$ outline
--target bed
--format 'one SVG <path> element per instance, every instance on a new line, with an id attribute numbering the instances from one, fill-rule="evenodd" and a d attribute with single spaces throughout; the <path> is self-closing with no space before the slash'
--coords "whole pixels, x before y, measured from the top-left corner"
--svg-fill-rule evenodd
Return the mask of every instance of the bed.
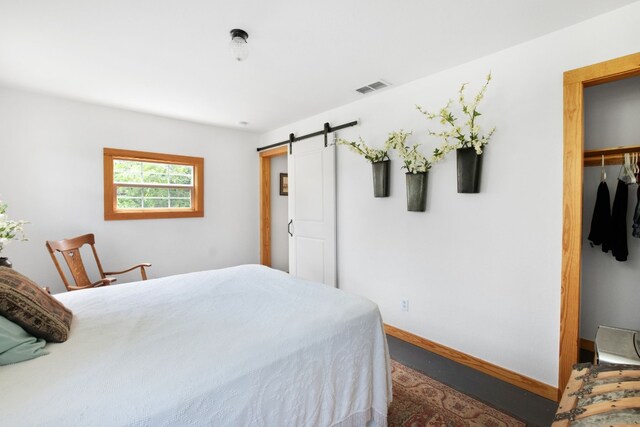
<path id="1" fill-rule="evenodd" d="M 47 345 L 50 354 L 26 362 L 0 367 L 0 424 L 9 426 L 106 425 L 156 426 L 175 425 L 248 426 L 386 426 L 387 407 L 391 399 L 391 378 L 387 345 L 378 308 L 370 301 L 324 285 L 303 281 L 263 266 L 250 265 L 167 277 L 146 281 L 61 294 L 55 296 L 74 313 L 69 340 L 64 343 Z"/>

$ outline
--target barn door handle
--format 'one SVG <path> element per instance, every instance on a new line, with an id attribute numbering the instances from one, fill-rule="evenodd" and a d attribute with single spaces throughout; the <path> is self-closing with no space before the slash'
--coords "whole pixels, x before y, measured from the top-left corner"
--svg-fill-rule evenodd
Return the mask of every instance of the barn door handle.
<path id="1" fill-rule="evenodd" d="M 288 224 L 287 230 L 289 235 L 292 237 L 293 237 L 293 235 L 291 231 L 291 226 L 293 222 L 293 220 L 291 219 Z"/>

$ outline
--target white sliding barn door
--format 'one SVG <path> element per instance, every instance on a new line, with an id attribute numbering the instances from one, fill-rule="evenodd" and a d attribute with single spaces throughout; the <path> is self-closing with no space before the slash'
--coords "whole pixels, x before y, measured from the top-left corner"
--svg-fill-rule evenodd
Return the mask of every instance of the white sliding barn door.
<path id="1" fill-rule="evenodd" d="M 289 214 L 289 266 L 290 274 L 305 279 L 319 282 L 336 287 L 336 212 L 335 143 L 324 148 L 324 137 L 320 136 L 294 143 L 292 153 L 288 158 Z"/>

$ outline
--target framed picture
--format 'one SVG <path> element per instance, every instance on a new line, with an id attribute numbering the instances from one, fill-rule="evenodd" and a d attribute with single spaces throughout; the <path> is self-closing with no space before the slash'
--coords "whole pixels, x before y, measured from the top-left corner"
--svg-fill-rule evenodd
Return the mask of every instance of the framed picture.
<path id="1" fill-rule="evenodd" d="M 286 173 L 280 173 L 280 185 L 279 187 L 281 196 L 288 196 L 288 174 Z"/>

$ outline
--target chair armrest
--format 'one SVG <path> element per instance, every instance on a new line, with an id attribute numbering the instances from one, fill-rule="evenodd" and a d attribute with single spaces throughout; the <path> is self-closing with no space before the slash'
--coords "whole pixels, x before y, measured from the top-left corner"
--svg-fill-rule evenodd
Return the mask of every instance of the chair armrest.
<path id="1" fill-rule="evenodd" d="M 107 277 L 99 280 L 90 285 L 92 286 L 90 287 L 97 287 L 109 285 L 117 280 L 118 279 L 114 278 Z"/>
<path id="2" fill-rule="evenodd" d="M 151 267 L 152 264 L 148 263 L 141 263 L 122 271 L 110 272 L 106 272 L 103 274 L 108 275 L 113 275 L 122 274 L 133 270 L 139 268 Z"/>
<path id="3" fill-rule="evenodd" d="M 117 280 L 116 278 L 104 278 L 106 279 L 101 279 L 98 281 L 88 286 L 79 287 L 75 286 L 69 286 L 67 290 L 72 291 L 86 289 L 98 287 L 109 285 Z"/>

